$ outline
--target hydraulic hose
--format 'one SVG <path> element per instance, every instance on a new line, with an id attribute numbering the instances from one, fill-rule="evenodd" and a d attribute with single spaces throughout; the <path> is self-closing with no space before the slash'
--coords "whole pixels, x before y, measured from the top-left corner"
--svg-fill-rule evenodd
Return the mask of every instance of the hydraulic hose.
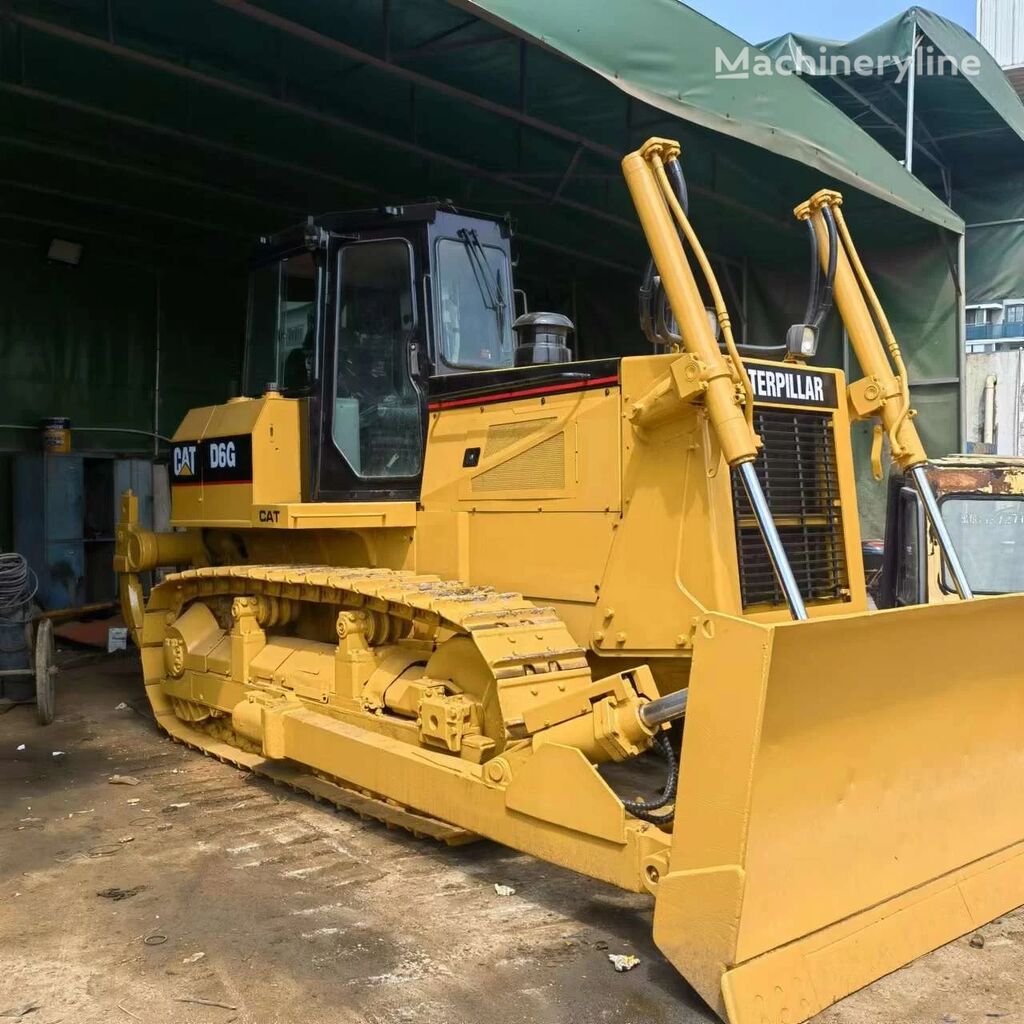
<path id="1" fill-rule="evenodd" d="M 674 817 L 674 809 L 662 814 L 653 813 L 674 803 L 678 784 L 679 764 L 667 732 L 659 731 L 653 741 L 653 745 L 666 760 L 668 767 L 667 777 L 661 795 L 652 802 L 622 800 L 623 805 L 630 814 L 639 819 L 658 825 L 670 825 Z"/>
<path id="2" fill-rule="evenodd" d="M 813 225 L 809 219 L 807 222 L 810 245 L 810 273 L 807 305 L 803 323 L 810 324 L 816 315 L 819 303 L 819 293 L 821 273 L 821 268 L 819 260 L 819 250 L 816 233 Z"/>
<path id="3" fill-rule="evenodd" d="M 822 272 L 817 234 L 811 221 L 807 220 L 811 250 L 811 273 L 808 302 L 803 322 L 819 330 L 832 306 L 838 254 L 838 240 L 836 223 L 829 208 L 825 206 L 822 211 L 828 234 L 828 261 L 824 281 L 822 281 Z"/>
<path id="4" fill-rule="evenodd" d="M 816 329 L 820 328 L 832 306 L 834 286 L 838 259 L 838 240 L 836 223 L 830 208 L 824 207 L 823 212 L 828 232 L 828 241 L 829 247 L 828 262 L 825 280 L 821 290 L 814 319 L 810 321 Z M 814 234 L 812 226 L 811 233 Z"/>
<path id="5" fill-rule="evenodd" d="M 679 159 L 672 159 L 667 162 L 665 166 L 667 176 L 675 196 L 687 217 L 689 216 L 689 205 L 688 190 L 684 174 Z"/>
<path id="6" fill-rule="evenodd" d="M 668 340 L 660 335 L 657 328 L 658 324 L 657 308 L 664 293 L 658 279 L 653 257 L 648 260 L 643 276 L 639 293 L 639 314 L 641 328 L 647 340 L 655 347 L 666 344 Z M 676 198 L 687 215 L 689 214 L 689 201 L 687 184 L 679 160 L 671 161 L 667 169 L 669 180 Z"/>

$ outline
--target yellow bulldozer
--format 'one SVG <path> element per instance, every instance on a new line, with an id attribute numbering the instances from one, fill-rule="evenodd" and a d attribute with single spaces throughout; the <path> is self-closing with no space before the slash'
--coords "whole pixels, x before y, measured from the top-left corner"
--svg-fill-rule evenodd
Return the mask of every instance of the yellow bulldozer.
<path id="1" fill-rule="evenodd" d="M 713 271 L 690 224 L 677 144 L 655 138 L 624 158 L 623 170 L 654 260 L 645 282 L 649 325 L 661 343 L 653 355 L 573 361 L 566 317 L 536 312 L 516 316 L 507 223 L 435 203 L 329 216 L 266 240 L 251 282 L 244 396 L 188 413 L 172 440 L 172 533 L 141 529 L 134 496 L 124 495 L 116 558 L 124 612 L 140 650 L 147 694 L 159 724 L 177 740 L 360 812 L 452 844 L 485 837 L 654 899 L 654 941 L 709 1005 L 732 1024 L 798 1023 L 868 982 L 1024 902 L 1024 803 L 1013 781 L 1024 767 L 1024 687 L 1013 637 L 1024 597 L 973 597 L 928 481 L 903 361 L 843 220 L 840 194 L 824 190 L 798 207 L 820 266 L 807 314 L 775 359 L 738 349 Z M 849 430 L 851 417 L 876 419 L 937 537 L 956 602 L 870 612 L 866 598 Z M 834 298 L 865 376 L 848 385 L 838 370 L 810 365 L 822 316 Z M 144 598 L 139 575 L 159 566 L 176 568 Z M 662 758 L 665 784 L 653 789 L 646 760 Z"/>

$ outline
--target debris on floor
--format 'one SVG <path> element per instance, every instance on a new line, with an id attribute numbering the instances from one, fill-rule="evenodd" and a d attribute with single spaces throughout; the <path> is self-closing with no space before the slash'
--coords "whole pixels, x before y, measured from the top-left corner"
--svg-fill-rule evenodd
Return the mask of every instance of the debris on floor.
<path id="1" fill-rule="evenodd" d="M 177 997 L 177 1002 L 193 1003 L 206 1006 L 222 1008 L 228 1010 L 236 1010 L 238 1006 L 234 1005 L 198 997 Z"/>
<path id="2" fill-rule="evenodd" d="M 196 963 L 205 958 L 205 952 L 199 951 L 183 959 L 181 964 L 188 965 Z"/>
<path id="3" fill-rule="evenodd" d="M 139 785 L 139 780 L 134 777 L 125 775 L 115 774 L 108 777 L 108 782 L 113 785 L 121 785 L 134 786 Z"/>
<path id="4" fill-rule="evenodd" d="M 623 973 L 631 970 L 640 964 L 640 958 L 632 954 L 608 954 L 608 959 L 612 964 L 616 972 Z"/>
<path id="5" fill-rule="evenodd" d="M 0 1018 L 12 1018 L 18 1020 L 41 1008 L 41 1004 L 29 1002 L 0 1012 Z"/>
<path id="6" fill-rule="evenodd" d="M 516 891 L 514 887 L 502 884 L 496 883 L 494 885 L 494 890 L 498 896 L 505 897 L 515 895 Z"/>
<path id="7" fill-rule="evenodd" d="M 980 933 L 976 933 L 969 939 L 969 945 L 974 948 L 979 949 L 984 948 L 985 944 L 985 939 Z"/>
<path id="8" fill-rule="evenodd" d="M 145 890 L 148 886 L 142 885 L 129 888 L 111 887 L 97 892 L 97 896 L 111 900 L 118 901 L 129 898 Z"/>

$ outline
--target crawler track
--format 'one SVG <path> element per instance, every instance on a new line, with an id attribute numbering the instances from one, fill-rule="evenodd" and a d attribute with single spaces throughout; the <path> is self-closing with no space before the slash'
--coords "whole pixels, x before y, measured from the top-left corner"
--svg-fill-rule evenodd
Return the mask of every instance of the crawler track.
<path id="1" fill-rule="evenodd" d="M 391 569 L 341 569 L 329 566 L 239 565 L 194 569 L 172 575 L 152 590 L 140 636 L 147 693 L 158 724 L 174 739 L 212 756 L 334 805 L 452 845 L 475 840 L 476 834 L 345 785 L 343 780 L 311 774 L 293 762 L 271 760 L 241 748 L 177 716 L 163 688 L 163 643 L 166 625 L 191 601 L 228 596 L 265 596 L 333 606 L 339 609 L 366 609 L 405 621 L 416 636 L 430 640 L 461 634 L 472 640 L 488 665 L 497 686 L 513 684 L 524 677 L 557 671 L 589 675 L 585 654 L 552 609 L 534 605 L 520 595 Z"/>

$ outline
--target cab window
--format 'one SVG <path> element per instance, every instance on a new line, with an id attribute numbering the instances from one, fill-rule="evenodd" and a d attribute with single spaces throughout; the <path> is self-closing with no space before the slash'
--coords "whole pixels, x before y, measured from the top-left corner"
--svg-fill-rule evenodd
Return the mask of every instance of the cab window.
<path id="1" fill-rule="evenodd" d="M 918 495 L 909 488 L 903 488 L 899 493 L 898 566 L 896 577 L 895 602 L 897 606 L 917 605 L 925 602 L 925 553 L 923 547 L 924 518 Z"/>
<path id="2" fill-rule="evenodd" d="M 439 238 L 436 243 L 436 263 L 435 300 L 439 354 L 447 366 L 463 369 L 490 369 L 511 366 L 513 361 L 511 283 L 507 255 L 502 248 L 481 244 L 475 229 L 462 229 L 456 238 Z"/>
<path id="3" fill-rule="evenodd" d="M 276 382 L 284 391 L 301 392 L 309 389 L 315 370 L 317 267 L 312 253 L 301 251 L 256 268 L 251 275 L 244 375 L 245 394 L 262 395 L 268 382 Z"/>
<path id="4" fill-rule="evenodd" d="M 335 376 L 332 429 L 332 441 L 356 474 L 364 478 L 398 478 L 418 475 L 422 460 L 422 413 L 420 396 L 411 375 L 410 350 L 415 323 L 411 249 L 404 239 L 390 239 L 344 245 L 338 255 L 338 286 Z"/>
<path id="5" fill-rule="evenodd" d="M 1000 594 L 1024 591 L 1024 497 L 978 495 L 974 496 L 948 496 L 940 504 L 941 513 L 972 590 L 977 594 Z M 943 589 L 949 592 L 956 591 L 944 565 L 942 580 Z"/>

